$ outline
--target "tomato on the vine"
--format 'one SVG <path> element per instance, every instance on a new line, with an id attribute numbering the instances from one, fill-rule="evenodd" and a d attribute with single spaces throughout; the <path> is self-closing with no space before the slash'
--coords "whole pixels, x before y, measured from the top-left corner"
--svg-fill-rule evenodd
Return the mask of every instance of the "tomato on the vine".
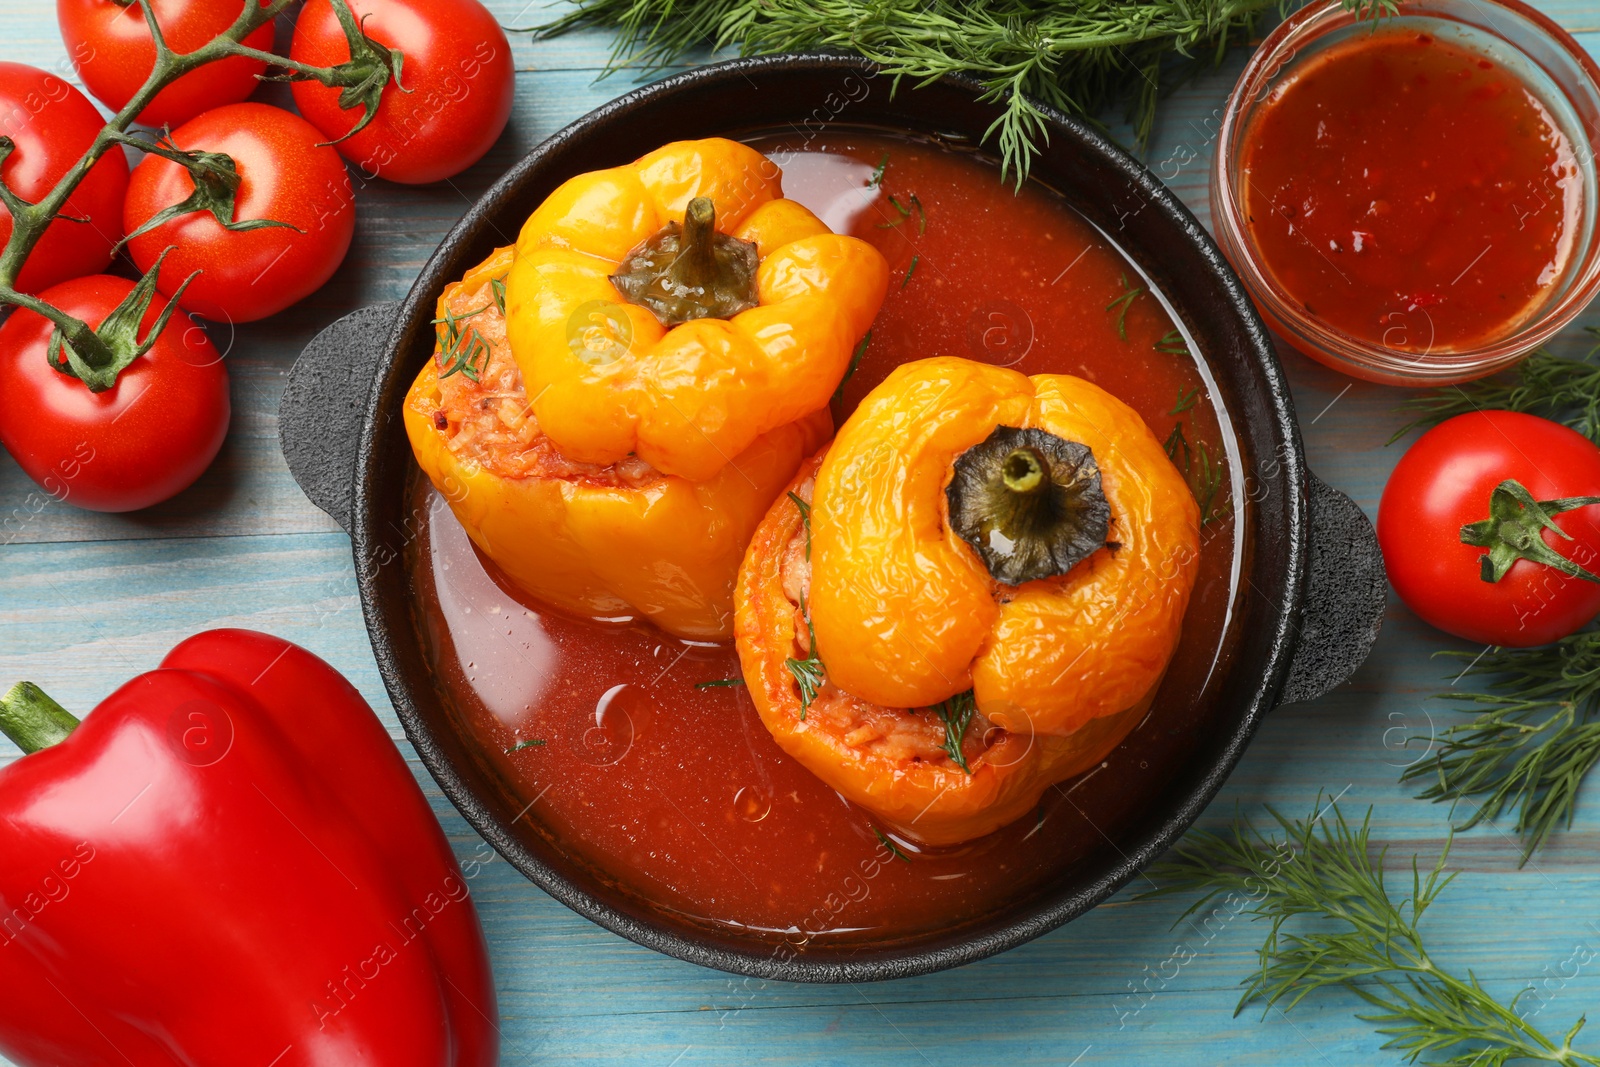
<path id="1" fill-rule="evenodd" d="M 159 290 L 170 295 L 192 272 L 201 271 L 178 301 L 184 308 L 210 319 L 243 322 L 262 318 L 288 307 L 326 283 L 344 259 L 354 232 L 356 206 L 343 160 L 308 122 L 280 108 L 248 102 L 210 110 L 172 132 L 171 143 L 183 151 L 225 154 L 235 165 L 239 184 L 221 213 L 237 224 L 266 219 L 287 225 L 228 230 L 210 210 L 194 210 L 170 219 L 129 240 L 129 252 L 141 272 L 150 270 L 165 249 L 172 248 L 159 273 Z M 135 169 L 128 190 L 123 221 L 132 234 L 163 210 L 188 199 L 197 187 L 189 171 L 177 162 L 151 153 Z"/>
<path id="2" fill-rule="evenodd" d="M 379 44 L 403 53 L 399 87 L 392 80 L 383 91 L 376 115 L 366 127 L 336 145 L 340 152 L 370 176 L 411 184 L 434 182 L 458 173 L 482 157 L 499 137 L 511 113 L 515 77 L 509 44 L 498 22 L 478 0 L 350 0 L 350 7 L 367 35 Z M 296 25 L 289 55 L 294 61 L 330 68 L 351 59 L 351 48 L 330 0 L 307 0 Z M 314 81 L 296 81 L 292 90 L 299 111 L 330 139 L 344 137 L 362 118 L 363 108 L 340 108 L 340 90 Z"/>
<path id="3" fill-rule="evenodd" d="M 90 147 L 105 123 L 93 104 L 76 89 L 51 73 L 21 64 L 0 61 L 0 134 L 10 137 L 16 147 L 0 166 L 0 176 L 21 199 L 34 203 L 44 198 Z M 65 280 L 103 270 L 111 260 L 114 245 L 122 238 L 122 203 L 128 183 L 128 166 L 122 150 L 113 147 L 94 166 L 66 202 L 61 215 L 48 226 L 21 269 L 15 287 L 31 294 Z M 14 223 L 9 211 L 0 204 L 0 247 L 11 238 Z"/>
<path id="4" fill-rule="evenodd" d="M 1600 574 L 1600 505 L 1572 500 L 1600 495 L 1600 447 L 1572 429 L 1531 415 L 1505 411 L 1481 411 L 1454 417 L 1429 430 L 1411 446 L 1391 475 L 1380 502 L 1377 531 L 1389 578 L 1401 598 L 1424 622 L 1471 641 L 1516 647 L 1546 644 L 1576 631 L 1600 613 L 1600 583 L 1562 570 Z M 1541 516 L 1548 517 L 1561 532 L 1546 528 Z"/>
<path id="5" fill-rule="evenodd" d="M 53 368 L 48 357 L 52 323 L 34 312 L 18 308 L 0 328 L 0 441 L 26 473 L 49 493 L 76 506 L 99 511 L 130 511 L 154 505 L 190 486 L 208 466 L 220 448 L 230 421 L 228 375 L 220 354 L 201 328 L 180 312 L 173 315 L 150 349 L 125 367 L 110 388 L 96 393 L 77 378 Z M 41 299 L 97 329 L 135 286 L 120 276 L 94 275 L 67 281 L 40 294 Z M 157 294 L 142 318 L 140 336 L 151 329 L 167 301 Z"/>
<path id="6" fill-rule="evenodd" d="M 155 47 L 140 3 L 123 0 L 57 0 L 58 22 L 70 56 L 86 87 L 103 103 L 116 111 L 124 107 L 144 84 L 155 64 Z M 150 126 L 178 125 L 207 109 L 248 98 L 267 65 L 251 57 L 231 56 L 194 70 L 160 91 L 141 112 L 137 121 Z M 153 0 L 152 11 L 170 48 L 181 54 L 200 48 L 228 29 L 243 11 L 245 0 Z M 272 51 L 275 29 L 270 21 L 246 37 L 243 44 L 262 51 Z"/>

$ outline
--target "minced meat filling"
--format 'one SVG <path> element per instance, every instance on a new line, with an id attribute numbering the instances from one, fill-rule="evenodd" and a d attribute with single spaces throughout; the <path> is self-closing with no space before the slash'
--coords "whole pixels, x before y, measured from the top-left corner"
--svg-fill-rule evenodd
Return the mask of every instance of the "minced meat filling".
<path id="1" fill-rule="evenodd" d="M 866 702 L 838 688 L 825 678 L 806 714 L 806 723 L 818 725 L 840 738 L 845 745 L 893 762 L 946 762 L 955 767 L 945 747 L 945 724 L 934 710 L 890 708 Z M 779 576 L 784 594 L 794 608 L 795 658 L 810 657 L 809 632 L 800 604 L 809 599 L 811 570 L 807 552 L 804 525 L 797 526 L 780 560 Z M 964 751 L 971 766 L 988 749 L 985 738 L 997 738 L 998 732 L 980 712 L 974 716 L 965 736 Z M 795 489 L 796 495 L 810 503 L 815 483 L 809 478 Z"/>
<path id="2" fill-rule="evenodd" d="M 578 463 L 564 457 L 540 431 L 507 340 L 505 319 L 498 306 L 491 282 L 476 286 L 457 285 L 447 291 L 445 302 L 463 339 L 459 349 L 478 352 L 472 363 L 478 380 L 461 369 L 445 375 L 452 361 L 441 351 L 448 327 L 442 323 L 437 328 L 441 341 L 434 354 L 441 374 L 437 384 L 439 406 L 433 414 L 434 426 L 446 435 L 450 451 L 461 461 L 473 463 L 498 476 L 509 478 L 556 478 L 640 488 L 664 477 L 644 461 L 631 457 L 610 465 Z"/>

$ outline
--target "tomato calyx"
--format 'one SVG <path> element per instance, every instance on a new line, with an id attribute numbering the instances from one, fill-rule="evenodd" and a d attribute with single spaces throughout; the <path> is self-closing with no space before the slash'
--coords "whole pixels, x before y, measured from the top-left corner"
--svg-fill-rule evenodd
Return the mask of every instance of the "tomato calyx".
<path id="1" fill-rule="evenodd" d="M 163 262 L 174 246 L 169 246 L 126 296 L 105 318 L 99 327 L 88 330 L 85 338 L 69 342 L 58 327 L 52 331 L 47 348 L 49 366 L 59 373 L 80 379 L 93 393 L 104 392 L 112 387 L 123 370 L 153 347 L 178 307 L 183 294 L 198 272 L 186 278 L 168 302 L 144 337 L 139 337 L 139 328 L 156 294 L 156 282 Z"/>
<path id="2" fill-rule="evenodd" d="M 353 127 L 341 136 L 323 144 L 336 145 L 360 132 L 372 122 L 380 106 L 382 94 L 391 81 L 401 92 L 410 93 L 401 81 L 404 57 L 400 50 L 384 46 L 365 32 L 366 15 L 358 20 L 345 0 L 331 0 L 331 5 L 345 35 L 351 58 L 330 68 L 295 67 L 282 75 L 262 75 L 263 80 L 296 82 L 313 80 L 331 88 L 341 89 L 337 104 L 344 110 L 363 109 L 363 114 Z"/>
<path id="3" fill-rule="evenodd" d="M 165 136 L 152 141 L 125 135 L 116 135 L 115 140 L 179 164 L 187 170 L 194 184 L 194 191 L 183 200 L 163 208 L 119 242 L 119 247 L 175 218 L 194 212 L 207 211 L 228 231 L 240 232 L 270 227 L 284 227 L 303 233 L 301 229 L 288 223 L 270 219 L 235 220 L 237 195 L 242 179 L 233 158 L 224 153 L 180 150 Z"/>
<path id="4" fill-rule="evenodd" d="M 31 202 L 24 199 L 13 190 L 4 181 L 0 179 L 0 197 L 8 209 L 12 208 L 13 203 L 23 206 L 31 206 Z M 15 142 L 9 135 L 0 135 L 0 166 L 15 152 L 17 147 Z"/>
<path id="5" fill-rule="evenodd" d="M 27 755 L 59 743 L 67 738 L 81 722 L 32 682 L 22 681 L 0 696 L 0 731 Z"/>
<path id="6" fill-rule="evenodd" d="M 1485 583 L 1499 582 L 1518 559 L 1549 566 L 1566 575 L 1599 584 L 1600 578 L 1578 564 L 1554 551 L 1543 539 L 1542 532 L 1547 529 L 1570 541 L 1574 538 L 1554 523 L 1553 515 L 1600 503 L 1600 496 L 1571 497 L 1537 501 L 1525 486 L 1514 479 L 1507 479 L 1490 491 L 1489 518 L 1461 526 L 1460 539 L 1463 544 L 1490 550 L 1481 557 L 1481 578 Z"/>

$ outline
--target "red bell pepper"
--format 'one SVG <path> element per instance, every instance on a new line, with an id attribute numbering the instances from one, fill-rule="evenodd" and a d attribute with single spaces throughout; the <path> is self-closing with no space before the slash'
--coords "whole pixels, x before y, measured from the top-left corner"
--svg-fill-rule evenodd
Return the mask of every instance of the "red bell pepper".
<path id="1" fill-rule="evenodd" d="M 0 727 L 29 753 L 0 772 L 0 1052 L 30 1067 L 488 1067 L 497 1057 L 496 1003 L 485 947 L 468 888 L 439 825 L 394 744 L 357 691 L 327 663 L 286 641 L 249 631 L 219 629 L 184 641 L 157 668 L 111 694 L 81 725 L 31 685 L 19 686 L 0 701 Z"/>

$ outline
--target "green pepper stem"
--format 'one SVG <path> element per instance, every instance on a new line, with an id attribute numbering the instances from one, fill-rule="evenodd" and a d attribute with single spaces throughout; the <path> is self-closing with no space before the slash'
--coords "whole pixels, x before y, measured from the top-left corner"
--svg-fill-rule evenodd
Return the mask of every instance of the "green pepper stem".
<path id="1" fill-rule="evenodd" d="M 686 209 L 679 254 L 674 264 L 673 272 L 679 284 L 694 287 L 704 286 L 714 279 L 716 272 L 714 241 L 715 237 L 715 209 L 713 201 L 706 197 L 696 197 L 690 201 Z"/>
<path id="2" fill-rule="evenodd" d="M 756 280 L 759 257 L 755 244 L 716 231 L 716 209 L 710 197 L 696 197 L 687 203 L 682 224 L 672 221 L 621 260 L 619 271 L 608 278 L 625 301 L 647 308 L 668 328 L 702 317 L 728 319 L 759 304 Z"/>
<path id="3" fill-rule="evenodd" d="M 1034 495 L 1048 490 L 1051 483 L 1047 466 L 1038 451 L 1030 447 L 1022 447 L 1011 452 L 1002 463 L 1002 480 L 1007 489 L 1014 493 L 1025 495 Z"/>
<path id="4" fill-rule="evenodd" d="M 0 698 L 0 730 L 27 755 L 55 745 L 66 739 L 81 722 L 33 683 L 25 681 L 16 684 Z"/>
<path id="5" fill-rule="evenodd" d="M 1012 586 L 1060 575 L 1105 547 L 1111 521 L 1110 506 L 1103 492 L 1099 468 L 1089 447 L 1039 429 L 996 426 L 987 438 L 956 456 L 946 491 L 950 530 L 972 547 L 995 581 Z"/>

